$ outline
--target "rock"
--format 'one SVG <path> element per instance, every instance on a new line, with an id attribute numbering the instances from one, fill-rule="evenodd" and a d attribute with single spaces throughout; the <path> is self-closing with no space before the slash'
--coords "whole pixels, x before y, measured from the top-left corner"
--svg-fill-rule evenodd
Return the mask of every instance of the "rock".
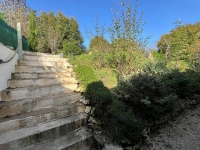
<path id="1" fill-rule="evenodd" d="M 102 149 L 103 150 L 123 150 L 123 148 L 121 146 L 113 144 L 114 143 L 105 143 Z"/>
<path id="2" fill-rule="evenodd" d="M 75 92 L 81 92 L 81 88 L 77 88 L 76 87 Z"/>
<path id="3" fill-rule="evenodd" d="M 85 113 L 90 113 L 91 109 L 91 106 L 86 106 L 85 111 Z"/>
<path id="4" fill-rule="evenodd" d="M 93 133 L 96 135 L 101 134 L 103 132 L 101 131 L 94 131 Z"/>
<path id="5" fill-rule="evenodd" d="M 80 102 L 86 105 L 90 104 L 90 101 L 85 99 L 86 98 L 83 98 L 79 100 Z"/>
<path id="6" fill-rule="evenodd" d="M 90 104 L 90 100 L 84 98 L 86 97 L 82 96 L 81 96 L 79 100 L 79 102 L 84 103 L 82 104 L 89 105 Z"/>
<path id="7" fill-rule="evenodd" d="M 78 105 L 77 107 L 78 113 L 84 113 L 86 108 L 86 106 L 84 105 Z"/>
<path id="8" fill-rule="evenodd" d="M 103 147 L 105 141 L 104 140 L 102 136 L 100 135 L 94 135 L 94 138 L 101 147 Z"/>
<path id="9" fill-rule="evenodd" d="M 86 98 L 84 96 L 80 96 L 79 100 L 84 99 Z"/>
<path id="10" fill-rule="evenodd" d="M 98 123 L 95 119 L 94 117 L 90 116 L 88 120 L 89 122 L 93 123 L 98 124 Z"/>
<path id="11" fill-rule="evenodd" d="M 92 107 L 91 111 L 91 115 L 94 116 L 95 107 Z"/>

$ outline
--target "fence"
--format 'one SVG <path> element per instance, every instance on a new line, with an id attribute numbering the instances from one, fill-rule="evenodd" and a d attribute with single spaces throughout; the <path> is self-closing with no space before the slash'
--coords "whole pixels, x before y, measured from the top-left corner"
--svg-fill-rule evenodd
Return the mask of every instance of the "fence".
<path id="1" fill-rule="evenodd" d="M 1 19 L 0 20 L 0 42 L 4 44 L 5 46 L 9 46 L 15 48 L 13 49 L 17 49 L 18 44 L 17 31 L 13 28 L 8 25 Z M 29 50 L 28 43 L 27 39 L 23 37 L 22 40 L 22 46 L 23 50 Z"/>

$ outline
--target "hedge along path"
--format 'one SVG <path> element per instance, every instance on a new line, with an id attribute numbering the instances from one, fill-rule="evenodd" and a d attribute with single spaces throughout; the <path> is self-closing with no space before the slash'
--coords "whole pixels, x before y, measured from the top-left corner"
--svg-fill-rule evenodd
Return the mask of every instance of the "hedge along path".
<path id="1" fill-rule="evenodd" d="M 174 121 L 170 121 L 167 125 L 158 131 L 160 133 L 156 135 L 154 135 L 147 140 L 147 143 L 141 146 L 141 150 L 158 150 L 162 149 L 167 150 L 199 150 L 200 148 L 200 104 L 193 108 L 186 110 L 176 118 L 175 119 Z"/>

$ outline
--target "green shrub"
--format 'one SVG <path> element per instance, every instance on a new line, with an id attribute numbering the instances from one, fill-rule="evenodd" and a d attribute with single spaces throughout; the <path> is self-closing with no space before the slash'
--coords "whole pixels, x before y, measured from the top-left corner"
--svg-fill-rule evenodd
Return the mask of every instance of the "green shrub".
<path id="1" fill-rule="evenodd" d="M 113 97 L 109 89 L 105 87 L 101 81 L 97 82 L 93 82 L 87 86 L 87 88 L 85 94 L 86 98 L 90 99 L 92 106 L 96 107 L 95 108 L 95 112 L 94 112 L 97 117 L 101 120 L 103 120 L 105 118 L 106 114 L 106 108 L 112 103 L 113 99 Z"/>
<path id="2" fill-rule="evenodd" d="M 101 81 L 98 81 L 99 78 L 103 76 L 107 73 L 108 75 L 108 71 L 104 70 L 98 70 L 99 72 L 92 70 L 89 66 L 85 65 L 80 65 L 81 61 L 80 62 L 79 58 L 84 58 L 83 64 L 87 63 L 87 57 L 84 53 L 84 55 L 78 56 L 78 60 L 77 67 L 75 67 L 75 71 L 79 80 L 80 80 L 84 89 L 85 93 L 84 93 L 86 98 L 90 99 L 91 103 L 92 106 L 96 108 L 94 113 L 96 117 L 100 120 L 104 128 L 107 132 L 108 134 L 112 136 L 113 140 L 119 142 L 124 139 L 128 139 L 133 143 L 137 142 L 140 140 L 141 136 L 141 129 L 139 125 L 136 121 L 133 115 L 130 114 L 127 110 L 126 106 L 120 102 L 113 99 L 113 95 L 110 90 L 106 87 L 104 85 Z"/>
<path id="3" fill-rule="evenodd" d="M 133 143 L 138 143 L 141 138 L 141 128 L 139 124 L 131 113 L 128 112 L 126 107 L 122 102 L 115 100 L 114 100 L 112 104 L 112 105 L 109 106 L 107 114 L 107 117 L 105 118 L 106 126 L 105 128 L 107 129 L 109 134 L 111 134 L 111 135 L 115 141 L 120 142 L 125 139 L 127 139 L 131 141 Z"/>
<path id="4" fill-rule="evenodd" d="M 179 97 L 180 98 L 188 98 L 194 94 L 200 94 L 200 73 L 192 70 L 188 70 L 184 72 L 180 72 L 180 71 L 176 69 L 163 76 L 163 80 L 168 87 L 170 87 L 173 92 L 177 92 L 176 93 Z"/>
<path id="5" fill-rule="evenodd" d="M 144 118 L 145 119 L 154 121 L 158 119 L 167 113 L 172 111 L 176 104 L 177 97 L 174 93 L 170 93 L 165 85 L 158 77 L 147 74 L 139 74 L 135 76 L 134 76 L 128 81 L 120 84 L 120 85 L 116 91 L 117 91 L 118 98 L 123 101 L 128 105 L 132 106 L 133 110 L 136 111 L 133 109 L 137 109 L 137 113 L 141 114 Z"/>
<path id="6" fill-rule="evenodd" d="M 85 65 L 82 65 L 75 67 L 74 72 L 75 70 L 76 74 L 82 85 L 83 90 L 86 90 L 87 85 L 88 85 L 93 82 L 97 81 L 97 79 L 92 69 L 89 67 Z"/>
<path id="7" fill-rule="evenodd" d="M 166 62 L 166 59 L 164 54 L 157 52 L 159 51 L 154 50 L 150 52 L 153 58 L 153 61 L 156 62 Z"/>
<path id="8" fill-rule="evenodd" d="M 78 55 L 79 55 L 83 52 L 81 48 L 78 46 L 74 44 L 70 43 L 64 43 L 63 46 L 63 50 L 65 55 L 68 56 L 66 55 L 71 55 L 72 57 Z"/>

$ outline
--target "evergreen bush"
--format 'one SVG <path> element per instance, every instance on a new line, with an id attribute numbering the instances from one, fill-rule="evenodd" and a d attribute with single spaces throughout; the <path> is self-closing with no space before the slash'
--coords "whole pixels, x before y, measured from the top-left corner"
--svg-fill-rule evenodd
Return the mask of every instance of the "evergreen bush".
<path id="1" fill-rule="evenodd" d="M 200 94 L 200 73 L 193 70 L 188 70 L 184 72 L 180 72 L 178 69 L 174 69 L 176 70 L 173 70 L 167 74 L 163 76 L 163 80 L 167 86 L 171 88 L 172 91 L 176 93 L 179 97 L 183 99 L 191 97 L 194 94 Z"/>
<path id="2" fill-rule="evenodd" d="M 173 93 L 169 92 L 167 87 L 158 77 L 147 74 L 139 74 L 134 76 L 129 80 L 129 81 L 121 83 L 119 87 L 118 87 L 116 91 L 119 99 L 124 102 L 128 105 L 132 107 L 133 111 L 137 110 L 137 114 L 138 113 L 144 117 L 143 119 L 151 120 L 155 121 L 155 120 L 159 119 L 167 113 L 172 111 L 176 105 L 177 103 L 177 96 Z"/>

